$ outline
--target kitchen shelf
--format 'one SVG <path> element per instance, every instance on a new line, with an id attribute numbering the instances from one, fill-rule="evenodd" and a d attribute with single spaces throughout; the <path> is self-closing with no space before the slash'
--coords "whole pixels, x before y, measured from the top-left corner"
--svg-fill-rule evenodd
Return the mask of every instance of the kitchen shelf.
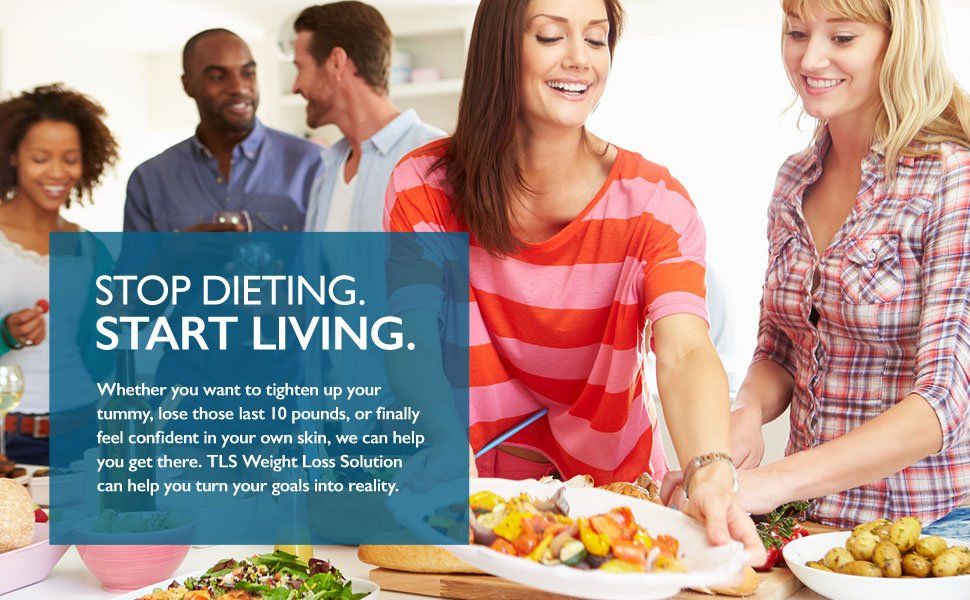
<path id="1" fill-rule="evenodd" d="M 455 78 L 428 82 L 399 84 L 391 86 L 390 94 L 391 98 L 415 98 L 440 95 L 460 94 L 462 87 L 462 80 Z"/>
<path id="2" fill-rule="evenodd" d="M 391 99 L 415 99 L 425 97 L 452 95 L 459 95 L 462 88 L 462 79 L 448 79 L 430 82 L 410 83 L 393 85 L 390 92 Z M 298 94 L 289 94 L 280 97 L 278 101 L 281 107 L 292 107 L 303 108 L 306 104 L 306 100 Z"/>

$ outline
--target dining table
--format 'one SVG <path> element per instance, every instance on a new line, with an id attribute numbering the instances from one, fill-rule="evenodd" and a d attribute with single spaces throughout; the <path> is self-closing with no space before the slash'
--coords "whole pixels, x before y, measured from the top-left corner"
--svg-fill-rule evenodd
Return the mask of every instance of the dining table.
<path id="1" fill-rule="evenodd" d="M 124 596 L 127 592 L 113 592 L 103 589 L 100 582 L 86 567 L 76 548 L 72 546 L 55 566 L 47 577 L 39 582 L 2 595 L 4 600 L 24 600 L 68 598 L 72 600 L 100 600 Z M 274 551 L 271 545 L 211 545 L 207 546 L 193 546 L 173 575 L 158 583 L 164 588 L 173 579 L 208 568 L 225 558 L 243 558 Z M 357 556 L 357 546 L 316 545 L 312 555 L 329 561 L 347 577 L 370 579 L 370 572 L 376 568 L 359 560 Z M 374 600 L 399 600 L 428 598 L 428 596 L 381 589 Z M 786 600 L 824 600 L 823 596 L 803 587 L 790 596 Z M 836 529 L 815 523 L 802 523 L 810 533 L 823 533 Z M 26 464 L 28 474 L 39 467 Z M 728 597 L 724 596 L 709 596 L 714 600 Z"/>
<path id="2" fill-rule="evenodd" d="M 5 600 L 56 600 L 61 598 L 73 600 L 102 600 L 115 598 L 124 594 L 105 591 L 95 577 L 85 566 L 75 547 L 71 547 L 44 581 L 3 595 Z M 237 546 L 221 546 L 193 547 L 172 578 L 210 567 L 221 559 L 229 557 L 240 558 L 272 551 L 272 546 L 241 545 Z M 314 556 L 328 560 L 347 576 L 368 579 L 368 574 L 374 567 L 361 562 L 357 557 L 357 548 L 353 546 L 314 546 Z M 429 598 L 425 596 L 381 590 L 375 600 L 400 600 Z M 823 597 L 803 587 L 793 595 L 789 600 L 819 600 Z"/>

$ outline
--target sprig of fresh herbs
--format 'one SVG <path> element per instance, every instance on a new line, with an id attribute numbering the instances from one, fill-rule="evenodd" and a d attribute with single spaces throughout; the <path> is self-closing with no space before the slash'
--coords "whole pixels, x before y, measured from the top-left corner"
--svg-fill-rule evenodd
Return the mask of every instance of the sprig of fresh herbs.
<path id="1" fill-rule="evenodd" d="M 798 523 L 810 506 L 808 501 L 795 501 L 780 506 L 766 515 L 759 515 L 753 516 L 759 536 L 766 548 L 781 547 L 787 539 L 791 538 Z"/>

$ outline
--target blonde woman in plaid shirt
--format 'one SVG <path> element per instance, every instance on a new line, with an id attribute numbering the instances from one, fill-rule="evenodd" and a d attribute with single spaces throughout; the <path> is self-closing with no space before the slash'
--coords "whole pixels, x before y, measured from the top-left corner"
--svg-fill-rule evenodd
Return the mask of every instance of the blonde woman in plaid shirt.
<path id="1" fill-rule="evenodd" d="M 758 346 L 732 414 L 732 453 L 742 472 L 741 502 L 752 512 L 764 513 L 789 500 L 813 499 L 810 517 L 842 528 L 880 517 L 918 516 L 926 522 L 942 520 L 936 531 L 970 538 L 970 509 L 959 509 L 970 492 L 970 404 L 968 400 L 970 350 L 970 102 L 943 61 L 938 0 L 784 0 L 783 56 L 787 72 L 805 110 L 820 123 L 812 145 L 788 159 L 780 171 L 769 211 L 770 256 L 762 302 Z M 783 460 L 760 467 L 764 446 L 761 427 L 790 408 L 791 434 Z"/>

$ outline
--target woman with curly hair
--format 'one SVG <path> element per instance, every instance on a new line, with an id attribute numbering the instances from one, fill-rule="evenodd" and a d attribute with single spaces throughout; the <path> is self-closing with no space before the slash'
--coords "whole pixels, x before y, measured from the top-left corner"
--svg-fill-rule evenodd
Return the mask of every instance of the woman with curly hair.
<path id="1" fill-rule="evenodd" d="M 100 369 L 80 354 L 81 344 L 65 344 L 48 350 L 45 344 L 49 286 L 49 233 L 81 231 L 80 227 L 61 217 L 60 208 L 88 199 L 108 168 L 117 161 L 117 143 L 103 121 L 105 109 L 87 97 L 60 84 L 38 87 L 0 103 L 0 279 L 0 364 L 18 364 L 22 369 L 27 383 L 18 412 L 8 414 L 3 425 L 7 433 L 9 459 L 30 464 L 48 464 L 49 411 L 49 374 L 51 355 L 57 353 L 57 364 L 89 376 Z M 106 259 L 103 249 L 90 238 L 83 238 L 77 250 L 77 268 L 93 269 L 95 262 Z M 81 314 L 69 322 L 81 322 Z"/>

